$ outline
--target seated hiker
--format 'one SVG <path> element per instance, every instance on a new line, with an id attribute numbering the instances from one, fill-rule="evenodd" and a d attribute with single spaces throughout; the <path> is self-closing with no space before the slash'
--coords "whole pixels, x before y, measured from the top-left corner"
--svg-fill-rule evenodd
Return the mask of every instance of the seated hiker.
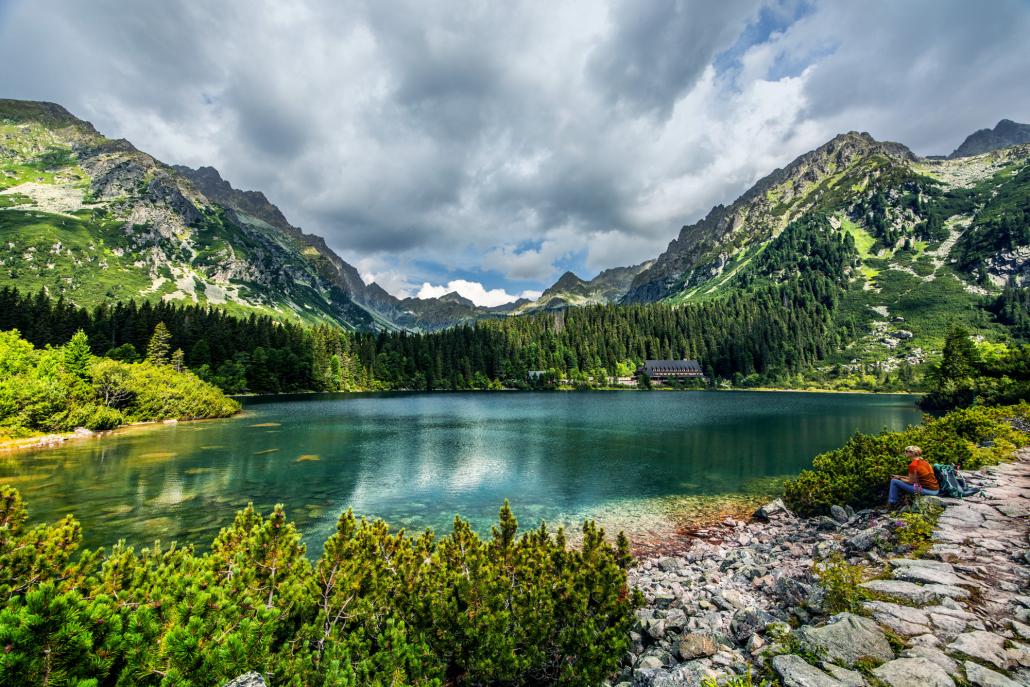
<path id="1" fill-rule="evenodd" d="M 936 495 L 940 488 L 932 466 L 921 457 L 921 449 L 917 446 L 907 446 L 904 453 L 910 460 L 907 476 L 893 475 L 890 483 L 888 499 L 888 509 L 896 507 L 905 493 Z"/>

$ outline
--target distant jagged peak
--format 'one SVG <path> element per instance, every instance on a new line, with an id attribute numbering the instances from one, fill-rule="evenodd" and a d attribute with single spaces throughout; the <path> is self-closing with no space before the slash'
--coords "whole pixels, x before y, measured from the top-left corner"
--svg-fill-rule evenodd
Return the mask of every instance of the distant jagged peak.
<path id="1" fill-rule="evenodd" d="M 438 298 L 439 302 L 451 303 L 468 307 L 475 307 L 474 302 L 467 298 L 461 295 L 456 290 L 443 295 Z"/>
<path id="2" fill-rule="evenodd" d="M 951 159 L 972 156 L 1015 145 L 1030 143 L 1030 124 L 1019 123 L 1009 119 L 1001 119 L 993 129 L 981 129 L 968 136 L 959 147 L 954 150 L 947 158 Z"/>

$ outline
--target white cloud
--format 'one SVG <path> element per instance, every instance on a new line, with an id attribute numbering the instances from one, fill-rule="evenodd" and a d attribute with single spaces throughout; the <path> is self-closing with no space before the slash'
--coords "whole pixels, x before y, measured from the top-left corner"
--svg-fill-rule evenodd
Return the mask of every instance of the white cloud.
<path id="1" fill-rule="evenodd" d="M 542 292 L 533 290 L 526 290 L 517 295 L 508 294 L 503 288 L 486 289 L 481 283 L 459 279 L 450 281 L 445 285 L 438 286 L 425 282 L 415 296 L 420 299 L 438 298 L 449 293 L 456 292 L 479 306 L 492 307 L 513 302 L 521 298 L 527 298 L 533 301 L 540 296 Z"/>
<path id="2" fill-rule="evenodd" d="M 717 203 L 728 203 L 760 177 L 842 131 L 857 129 L 911 145 L 920 153 L 947 153 L 967 134 L 1005 118 L 1027 119 L 1030 91 L 1023 86 L 1030 69 L 1030 7 L 1018 0 L 981 3 L 935 0 L 805 3 L 805 16 L 766 37 L 747 30 L 762 3 L 776 16 L 796 14 L 792 0 L 742 0 L 715 5 L 694 0 L 661 3 L 579 0 L 557 3 L 368 2 L 364 0 L 227 0 L 211 8 L 182 0 L 131 4 L 113 0 L 0 0 L 0 77 L 0 95 L 60 102 L 113 137 L 123 137 L 168 163 L 213 164 L 237 187 L 263 190 L 294 224 L 319 235 L 388 291 L 406 296 L 453 270 L 487 270 L 546 286 L 568 261 L 585 255 L 586 267 L 597 270 L 656 256 L 680 230 Z M 744 34 L 759 42 L 734 47 L 740 60 L 719 73 L 716 56 Z M 422 271 L 429 262 L 443 266 L 434 273 Z"/>

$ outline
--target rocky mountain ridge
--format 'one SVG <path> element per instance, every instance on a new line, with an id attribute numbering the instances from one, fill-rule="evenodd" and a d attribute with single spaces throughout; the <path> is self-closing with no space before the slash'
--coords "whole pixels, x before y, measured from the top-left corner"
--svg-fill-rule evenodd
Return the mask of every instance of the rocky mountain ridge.
<path id="1" fill-rule="evenodd" d="M 1015 145 L 1030 143 L 1030 125 L 1018 123 L 1007 119 L 1001 119 L 993 129 L 981 129 L 968 136 L 947 158 L 951 159 L 972 156 Z"/>

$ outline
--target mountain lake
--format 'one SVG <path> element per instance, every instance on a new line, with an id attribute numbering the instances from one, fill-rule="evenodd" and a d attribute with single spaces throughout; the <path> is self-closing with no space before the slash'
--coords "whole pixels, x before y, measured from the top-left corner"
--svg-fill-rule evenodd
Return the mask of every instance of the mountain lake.
<path id="1" fill-rule="evenodd" d="M 302 533 L 312 555 L 317 555 L 345 508 L 414 532 L 427 527 L 446 533 L 456 513 L 470 520 L 479 533 L 488 534 L 503 500 L 508 499 L 522 527 L 563 524 L 571 529 L 588 516 L 612 531 L 625 530 L 638 550 L 652 548 L 706 516 L 717 517 L 730 506 L 749 507 L 777 492 L 783 479 L 798 474 L 817 453 L 839 446 L 856 431 L 873 432 L 920 422 L 913 396 L 777 392 L 627 392 L 359 393 L 244 399 L 245 413 L 232 419 L 139 427 L 100 438 L 68 442 L 58 447 L 9 454 L 0 459 L 0 482 L 16 485 L 25 499 L 33 522 L 52 521 L 71 513 L 82 522 L 86 546 L 109 546 L 121 537 L 134 546 L 176 540 L 206 549 L 220 527 L 230 524 L 235 511 L 251 502 L 264 513 L 280 502 Z"/>

